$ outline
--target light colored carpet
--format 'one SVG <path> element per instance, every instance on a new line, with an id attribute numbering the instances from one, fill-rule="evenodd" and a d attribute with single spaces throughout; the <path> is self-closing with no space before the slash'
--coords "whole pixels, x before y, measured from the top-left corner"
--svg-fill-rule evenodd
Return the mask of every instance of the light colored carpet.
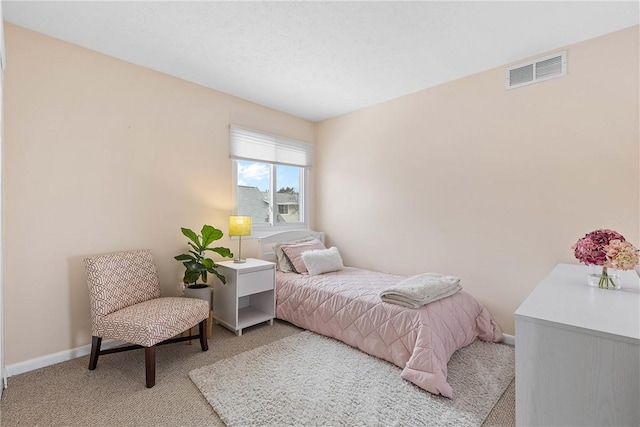
<path id="1" fill-rule="evenodd" d="M 376 425 L 480 426 L 514 377 L 514 348 L 508 346 L 477 341 L 455 353 L 449 364 L 449 381 L 455 392 L 453 399 L 433 395 L 400 378 L 401 369 L 335 340 L 306 331 L 208 366 L 191 371 L 189 375 L 224 422 L 229 426 L 302 425 L 343 425 L 347 426 Z"/>
<path id="2" fill-rule="evenodd" d="M 245 329 L 241 338 L 219 325 L 213 325 L 213 336 L 209 341 L 209 352 L 202 352 L 198 344 L 190 345 L 181 343 L 158 347 L 157 352 L 157 382 L 155 387 L 147 389 L 144 383 L 144 350 L 101 356 L 96 371 L 87 370 L 88 356 L 83 357 L 10 377 L 0 403 L 0 423 L 1 427 L 44 426 L 84 426 L 107 427 L 132 426 L 224 426 L 224 424 L 187 375 L 190 371 L 301 332 L 301 330 L 285 322 L 276 321 L 273 326 L 262 324 Z M 513 382 L 491 412 L 483 426 L 515 427 L 515 393 Z"/>

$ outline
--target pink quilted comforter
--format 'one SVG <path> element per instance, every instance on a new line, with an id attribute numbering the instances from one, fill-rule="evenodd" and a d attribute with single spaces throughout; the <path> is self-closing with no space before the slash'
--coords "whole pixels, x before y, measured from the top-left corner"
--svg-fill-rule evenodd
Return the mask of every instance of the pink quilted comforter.
<path id="1" fill-rule="evenodd" d="M 277 272 L 276 279 L 276 316 L 295 325 L 323 335 L 335 338 L 374 356 L 381 358 L 403 369 L 401 377 L 432 393 L 452 398 L 453 391 L 447 380 L 447 363 L 456 350 L 468 345 L 478 337 L 483 340 L 497 342 L 502 340 L 502 332 L 485 308 L 470 295 L 462 291 L 451 296 L 414 309 L 382 302 L 379 296 L 380 291 L 400 281 L 406 277 L 347 267 L 341 271 L 314 276 Z"/>

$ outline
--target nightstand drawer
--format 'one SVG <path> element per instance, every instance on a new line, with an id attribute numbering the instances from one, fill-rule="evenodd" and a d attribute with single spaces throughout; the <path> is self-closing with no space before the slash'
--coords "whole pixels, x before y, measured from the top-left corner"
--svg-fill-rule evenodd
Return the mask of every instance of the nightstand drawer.
<path id="1" fill-rule="evenodd" d="M 266 269 L 268 270 L 254 271 L 238 275 L 238 282 L 237 287 L 238 297 L 249 295 L 269 290 L 273 290 L 274 270 L 272 269 Z"/>

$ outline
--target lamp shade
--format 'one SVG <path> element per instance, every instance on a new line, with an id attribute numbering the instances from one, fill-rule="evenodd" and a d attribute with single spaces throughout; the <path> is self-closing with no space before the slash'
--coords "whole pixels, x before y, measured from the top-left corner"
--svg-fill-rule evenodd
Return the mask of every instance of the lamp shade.
<path id="1" fill-rule="evenodd" d="M 230 216 L 229 221 L 229 236 L 246 236 L 251 235 L 252 224 L 251 220 L 251 216 Z"/>

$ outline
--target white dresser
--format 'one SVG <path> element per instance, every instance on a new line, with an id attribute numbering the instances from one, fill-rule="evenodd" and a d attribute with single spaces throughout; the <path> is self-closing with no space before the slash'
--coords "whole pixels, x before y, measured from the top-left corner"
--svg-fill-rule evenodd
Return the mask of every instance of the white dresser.
<path id="1" fill-rule="evenodd" d="M 610 290 L 594 288 L 587 285 L 587 267 L 583 265 L 559 264 L 533 291 L 515 312 L 516 354 L 516 425 L 521 426 L 640 426 L 640 280 L 634 270 L 622 272 L 622 290 Z"/>

